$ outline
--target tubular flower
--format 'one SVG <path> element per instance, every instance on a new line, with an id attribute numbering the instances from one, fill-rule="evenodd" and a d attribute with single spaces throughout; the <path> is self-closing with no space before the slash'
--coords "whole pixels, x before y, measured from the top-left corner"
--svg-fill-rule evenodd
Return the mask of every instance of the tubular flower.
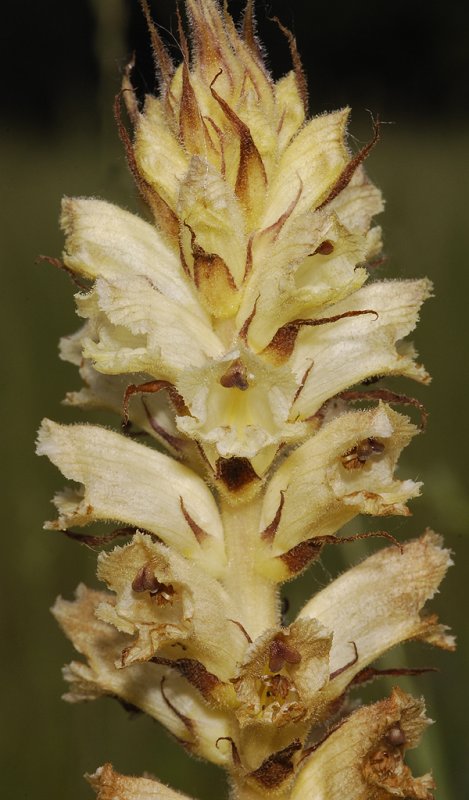
<path id="1" fill-rule="evenodd" d="M 347 571 L 310 599 L 289 626 L 280 620 L 278 587 L 317 560 L 324 545 L 361 538 L 340 536 L 340 528 L 358 515 L 409 515 L 408 501 L 420 494 L 420 484 L 395 475 L 398 457 L 419 429 L 393 405 L 422 406 L 414 399 L 367 385 L 374 376 L 402 375 L 424 383 L 430 380 L 406 337 L 414 328 L 422 302 L 432 293 L 428 280 L 371 282 L 368 267 L 380 250 L 380 229 L 371 222 L 383 207 L 380 191 L 368 180 L 362 163 L 379 135 L 354 156 L 345 144 L 349 109 L 307 118 L 306 84 L 293 37 L 287 32 L 295 69 L 276 83 L 270 78 L 255 34 L 252 1 L 248 1 L 240 30 L 215 0 L 185 0 L 191 31 L 191 48 L 179 24 L 183 64 L 174 66 L 143 1 L 159 75 L 159 92 L 139 107 L 127 71 L 123 93 L 134 131 L 129 134 L 118 113 L 118 125 L 137 186 L 150 211 L 148 221 L 96 198 L 64 199 L 61 221 L 66 237 L 63 265 L 85 283 L 76 298 L 82 329 L 61 341 L 61 357 L 78 366 L 85 387 L 66 396 L 67 405 L 109 409 L 123 416 L 124 432 L 88 425 L 60 425 L 44 420 L 37 445 L 74 485 L 56 495 L 57 519 L 45 524 L 91 546 L 103 546 L 120 536 L 128 540 L 98 556 L 100 592 L 80 586 L 73 602 L 58 598 L 53 613 L 81 656 L 64 669 L 71 703 L 110 695 L 157 718 L 188 750 L 227 769 L 236 800 L 287 799 L 431 798 L 432 777 L 413 778 L 402 756 L 415 745 L 427 723 L 422 704 L 395 688 L 390 698 L 350 712 L 349 690 L 382 673 L 371 664 L 396 644 L 415 638 L 451 650 L 454 641 L 426 608 L 451 562 L 438 537 L 430 532 L 401 546 L 383 529 L 391 544 Z M 101 800 L 177 799 L 183 796 L 148 778 L 125 778 L 107 764 L 88 779 Z M 114 522 L 117 528 L 107 535 L 72 530 L 95 522 Z M 132 440 L 132 433 L 146 436 L 146 443 Z"/>

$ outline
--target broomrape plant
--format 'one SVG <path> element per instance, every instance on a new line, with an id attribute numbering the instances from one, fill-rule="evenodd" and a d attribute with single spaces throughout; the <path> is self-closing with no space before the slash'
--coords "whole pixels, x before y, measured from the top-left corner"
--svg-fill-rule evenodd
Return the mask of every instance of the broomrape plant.
<path id="1" fill-rule="evenodd" d="M 419 402 L 385 389 L 368 388 L 372 376 L 402 375 L 426 384 L 429 379 L 407 337 L 431 288 L 427 280 L 380 282 L 368 279 L 381 247 L 380 230 L 371 221 L 382 209 L 382 195 L 366 176 L 362 163 L 378 136 L 353 157 L 345 144 L 349 108 L 308 119 L 306 84 L 293 36 L 286 29 L 295 69 L 275 83 L 269 75 L 255 34 L 252 1 L 248 1 L 240 30 L 215 0 L 185 0 L 191 31 L 190 48 L 180 23 L 181 65 L 173 65 L 144 3 L 161 89 L 139 109 L 127 69 L 122 92 L 134 131 L 131 137 L 117 116 L 130 167 L 152 217 L 150 222 L 96 198 L 64 199 L 62 217 L 66 240 L 63 266 L 83 282 L 76 298 L 82 329 L 61 342 L 61 357 L 78 366 L 85 387 L 67 396 L 66 403 L 83 408 L 104 407 L 124 416 L 124 433 L 93 425 L 59 425 L 45 419 L 37 446 L 76 486 L 55 495 L 58 519 L 46 524 L 94 547 L 125 535 L 127 542 L 98 556 L 98 576 L 107 590 L 79 587 L 74 602 L 58 599 L 53 614 L 82 657 L 64 668 L 71 703 L 110 694 L 158 719 L 189 751 L 225 768 L 236 800 L 349 800 L 432 797 L 432 776 L 413 777 L 403 758 L 406 750 L 415 746 L 427 724 L 423 703 L 396 688 L 388 699 L 352 710 L 347 691 L 383 672 L 369 666 L 383 653 L 404 640 L 419 639 L 450 650 L 454 641 L 424 606 L 437 590 L 451 559 L 431 531 L 400 546 L 385 530 L 389 545 L 338 577 L 309 600 L 291 625 L 281 624 L 279 587 L 314 563 L 325 545 L 348 541 L 337 531 L 358 515 L 408 515 L 407 501 L 419 494 L 420 484 L 394 477 L 397 458 L 419 429 L 393 406 Z M 88 779 L 102 800 L 175 800 L 183 796 L 152 779 L 123 777 L 106 764 Z M 120 528 L 101 538 L 70 530 L 97 521 L 117 521 Z"/>

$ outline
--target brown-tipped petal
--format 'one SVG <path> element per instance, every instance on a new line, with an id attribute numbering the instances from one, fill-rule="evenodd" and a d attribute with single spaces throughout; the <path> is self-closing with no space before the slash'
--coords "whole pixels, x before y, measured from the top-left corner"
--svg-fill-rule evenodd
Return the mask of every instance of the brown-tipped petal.
<path id="1" fill-rule="evenodd" d="M 86 776 L 88 781 L 97 794 L 97 800 L 192 800 L 189 796 L 175 791 L 155 780 L 150 779 L 125 776 L 116 772 L 110 763 L 98 769 L 94 774 Z"/>
<path id="2" fill-rule="evenodd" d="M 118 666 L 149 660 L 169 645 L 182 644 L 185 656 L 203 661 L 208 670 L 215 673 L 223 680 L 228 680 L 232 674 L 238 659 L 242 658 L 246 645 L 245 638 L 236 626 L 227 625 L 227 621 L 236 611 L 220 583 L 207 575 L 199 566 L 145 535 L 137 533 L 128 545 L 115 548 L 111 553 L 104 553 L 99 557 L 98 575 L 116 595 L 115 602 L 99 606 L 99 617 L 135 638 L 127 645 Z"/>
<path id="3" fill-rule="evenodd" d="M 100 604 L 112 602 L 112 596 L 104 592 L 92 591 L 81 584 L 76 591 L 76 599 L 72 602 L 58 598 L 52 610 L 55 617 L 77 651 L 84 657 L 84 661 L 73 661 L 64 668 L 64 677 L 70 686 L 64 698 L 70 702 L 89 701 L 103 696 L 114 697 L 125 704 L 139 709 L 159 721 L 191 750 L 216 763 L 224 763 L 227 757 L 215 747 L 216 737 L 228 735 L 227 725 L 222 716 L 211 710 L 201 701 L 197 692 L 181 677 L 166 667 L 153 664 L 136 664 L 124 670 L 116 670 L 115 663 L 129 640 L 127 636 L 96 617 L 96 609 Z M 161 689 L 164 681 L 166 700 Z M 168 698 L 179 714 L 167 703 Z"/>
<path id="4" fill-rule="evenodd" d="M 400 451 L 410 442 L 417 429 L 407 419 L 383 404 L 376 409 L 363 412 L 350 412 L 337 417 L 323 426 L 317 434 L 287 457 L 272 477 L 266 489 L 260 523 L 260 531 L 264 530 L 276 516 L 282 491 L 285 498 L 281 516 L 272 546 L 266 551 L 265 570 L 269 569 L 268 564 L 303 541 L 332 534 L 360 512 L 376 515 L 407 514 L 406 500 L 419 494 L 419 485 L 410 480 L 398 481 L 392 477 Z"/>
<path id="5" fill-rule="evenodd" d="M 355 675 L 389 649 L 409 639 L 419 639 L 447 649 L 454 649 L 454 640 L 438 622 L 437 616 L 426 613 L 425 605 L 435 594 L 451 562 L 449 552 L 441 547 L 441 538 L 428 530 L 422 537 L 404 545 L 401 551 L 394 547 L 384 549 L 347 571 L 309 601 L 298 615 L 300 619 L 313 618 L 334 631 L 331 653 L 331 673 L 338 672 L 327 689 L 333 697 L 339 697 Z M 351 661 L 351 641 L 356 648 L 357 658 L 342 672 L 342 667 Z"/>
<path id="6" fill-rule="evenodd" d="M 354 713 L 305 761 L 292 790 L 289 800 L 362 800 L 374 798 L 381 800 L 392 800 L 399 797 L 408 800 L 431 800 L 434 784 L 430 774 L 415 779 L 403 759 L 405 750 L 416 746 L 429 721 L 425 718 L 423 701 L 414 699 L 397 688 L 390 697 L 376 704 L 362 708 Z"/>
<path id="7" fill-rule="evenodd" d="M 59 510 L 59 520 L 51 525 L 60 529 L 86 524 L 95 520 L 116 520 L 153 532 L 181 553 L 199 562 L 203 569 L 219 574 L 224 568 L 222 529 L 220 517 L 213 496 L 201 478 L 189 469 L 157 451 L 132 441 L 121 435 L 96 426 L 84 425 L 62 426 L 45 419 L 38 438 L 38 454 L 47 455 L 68 479 L 84 484 L 82 492 L 56 497 L 56 504 Z M 192 519 L 210 535 L 200 544 L 181 512 L 180 497 Z"/>

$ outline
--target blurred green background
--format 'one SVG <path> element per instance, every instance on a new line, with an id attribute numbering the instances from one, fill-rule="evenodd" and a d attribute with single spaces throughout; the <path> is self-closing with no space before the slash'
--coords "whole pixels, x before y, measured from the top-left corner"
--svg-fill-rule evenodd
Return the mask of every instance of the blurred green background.
<path id="1" fill-rule="evenodd" d="M 61 194 L 101 196 L 132 209 L 138 208 L 114 127 L 111 108 L 122 68 L 133 48 L 139 53 L 137 75 L 142 90 L 153 87 L 148 47 L 136 0 L 93 0 L 36 4 L 31 1 L 18 6 L 7 4 L 1 36 L 3 56 L 1 153 L 3 198 L 1 218 L 2 289 L 1 336 L 3 353 L 2 388 L 4 522 L 3 526 L 1 702 L 3 720 L 0 743 L 2 796 L 27 800 L 85 800 L 93 795 L 80 776 L 108 760 L 123 772 L 140 774 L 146 770 L 202 800 L 223 797 L 224 780 L 217 770 L 192 761 L 149 718 L 132 718 L 111 700 L 73 707 L 62 702 L 60 668 L 73 654 L 47 610 L 59 592 L 69 598 L 80 579 L 94 584 L 94 553 L 40 527 L 51 514 L 49 499 L 64 481 L 48 463 L 33 456 L 34 434 L 43 415 L 71 422 L 78 414 L 59 405 L 66 391 L 80 385 L 74 369 L 56 359 L 57 338 L 76 329 L 72 288 L 66 276 L 34 261 L 38 254 L 61 255 L 62 240 L 56 222 Z M 413 643 L 388 657 L 387 664 L 437 665 L 441 672 L 398 684 L 426 696 L 430 716 L 437 720 L 414 759 L 417 770 L 433 769 L 439 783 L 438 800 L 457 800 L 469 796 L 467 679 L 469 662 L 467 571 L 469 563 L 467 462 L 469 454 L 467 431 L 469 251 L 468 186 L 469 113 L 467 94 L 468 9 L 461 3 L 372 3 L 362 0 L 306 5 L 300 1 L 260 3 L 260 17 L 278 15 L 296 31 L 310 77 L 312 113 L 350 103 L 354 109 L 352 136 L 360 143 L 370 136 L 368 108 L 393 124 L 383 126 L 382 140 L 368 161 L 368 170 L 388 201 L 383 223 L 387 261 L 379 273 L 384 277 L 431 276 L 437 296 L 427 304 L 415 340 L 434 381 L 430 388 L 404 387 L 423 401 L 431 414 L 428 432 L 413 443 L 402 459 L 400 474 L 425 481 L 424 497 L 412 503 L 414 518 L 391 520 L 388 529 L 405 539 L 430 525 L 444 534 L 457 562 L 434 605 L 459 636 L 458 654 L 444 654 Z M 325 556 L 321 563 L 287 591 L 293 612 L 304 597 L 326 583 L 334 573 L 362 557 L 366 549 L 355 543 Z M 276 75 L 287 69 L 288 50 L 275 27 L 264 21 L 261 27 Z M 155 17 L 168 28 L 174 28 L 174 3 L 154 0 Z M 389 687 L 382 680 L 361 696 L 380 697 Z"/>

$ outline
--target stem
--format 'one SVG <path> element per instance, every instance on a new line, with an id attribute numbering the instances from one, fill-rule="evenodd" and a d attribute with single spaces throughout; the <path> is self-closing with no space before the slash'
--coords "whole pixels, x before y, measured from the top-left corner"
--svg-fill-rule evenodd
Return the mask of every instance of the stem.
<path id="1" fill-rule="evenodd" d="M 276 584 L 260 575 L 255 568 L 257 549 L 259 524 L 262 496 L 235 506 L 222 501 L 222 511 L 228 559 L 227 573 L 224 584 L 237 610 L 239 620 L 253 640 L 268 629 L 279 624 L 279 615 L 278 592 Z"/>

